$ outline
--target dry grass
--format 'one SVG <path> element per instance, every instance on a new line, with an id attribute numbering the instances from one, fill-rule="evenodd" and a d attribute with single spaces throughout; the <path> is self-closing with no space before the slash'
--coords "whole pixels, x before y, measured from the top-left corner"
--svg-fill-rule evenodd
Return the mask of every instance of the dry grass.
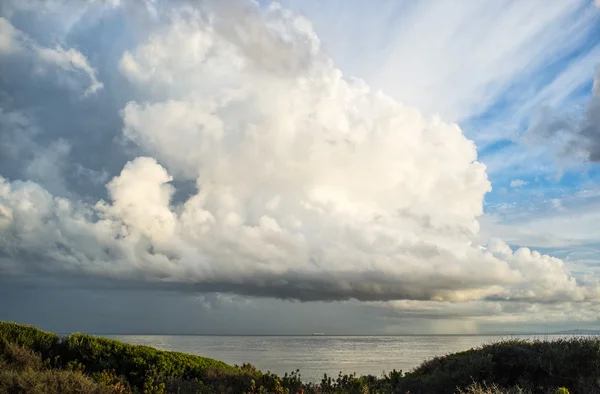
<path id="1" fill-rule="evenodd" d="M 29 350 L 15 344 L 1 343 L 2 359 L 0 359 L 0 393 L 10 394 L 14 393 L 41 394 L 108 394 L 114 392 L 109 388 L 99 384 L 79 371 L 59 370 L 46 369 L 40 356 Z"/>
<path id="2" fill-rule="evenodd" d="M 527 394 L 528 392 L 523 390 L 517 386 L 509 389 L 504 389 L 494 384 L 490 385 L 475 383 L 462 390 L 458 389 L 457 394 Z"/>
<path id="3" fill-rule="evenodd" d="M 0 372 L 0 392 L 8 394 L 14 393 L 43 394 L 108 394 L 113 392 L 108 388 L 100 385 L 91 379 L 79 372 L 60 370 L 37 370 L 27 369 L 19 371 L 17 370 L 2 369 Z"/>

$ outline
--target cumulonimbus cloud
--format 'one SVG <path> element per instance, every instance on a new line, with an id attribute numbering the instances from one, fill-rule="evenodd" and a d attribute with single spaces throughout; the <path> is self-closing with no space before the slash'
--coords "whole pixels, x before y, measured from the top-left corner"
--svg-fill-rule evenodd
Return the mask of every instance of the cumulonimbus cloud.
<path id="1" fill-rule="evenodd" d="M 0 180 L 0 272 L 5 275 L 56 274 L 70 273 L 198 292 L 217 292 L 305 300 L 429 300 L 433 301 L 510 300 L 526 302 L 584 301 L 598 298 L 596 285 L 583 286 L 571 276 L 561 260 L 524 248 L 514 251 L 500 240 L 481 246 L 476 243 L 484 196 L 490 189 L 484 165 L 478 162 L 476 149 L 456 125 L 429 118 L 355 79 L 346 78 L 321 49 L 318 38 L 307 20 L 275 4 L 263 9 L 252 3 L 239 2 L 188 4 L 183 2 L 153 14 L 150 35 L 122 55 L 117 67 L 140 96 L 122 108 L 123 134 L 146 154 L 131 161 L 106 185 L 109 199 L 92 203 L 54 196 L 36 182 Z M 181 203 L 175 203 L 173 180 L 195 181 L 195 192 Z"/>

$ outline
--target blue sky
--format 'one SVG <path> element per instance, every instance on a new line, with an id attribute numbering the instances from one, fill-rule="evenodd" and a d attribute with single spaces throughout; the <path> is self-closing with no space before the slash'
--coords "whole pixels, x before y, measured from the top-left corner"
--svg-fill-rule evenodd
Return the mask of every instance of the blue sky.
<path id="1" fill-rule="evenodd" d="M 600 226 L 600 93 L 594 83 L 600 79 L 600 8 L 591 1 L 381 1 L 295 1 L 165 1 L 9 2 L 0 4 L 0 296 L 20 300 L 16 305 L 0 304 L 0 319 L 23 321 L 54 330 L 143 332 L 150 325 L 158 332 L 245 333 L 443 333 L 565 329 L 573 323 L 596 328 L 600 319 Z"/>

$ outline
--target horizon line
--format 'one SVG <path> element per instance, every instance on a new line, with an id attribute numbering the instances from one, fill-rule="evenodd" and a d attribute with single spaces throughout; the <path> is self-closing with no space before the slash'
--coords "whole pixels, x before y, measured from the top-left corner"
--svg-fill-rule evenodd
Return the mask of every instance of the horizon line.
<path id="1" fill-rule="evenodd" d="M 101 336 L 194 336 L 217 337 L 434 337 L 449 336 L 453 337 L 466 336 L 533 336 L 556 335 L 600 335 L 600 330 L 584 329 L 586 330 L 565 330 L 549 332 L 507 332 L 475 333 L 465 333 L 415 334 L 410 333 L 404 334 L 321 334 L 317 335 L 309 334 L 231 334 L 209 333 L 145 333 L 123 332 L 102 332 L 104 333 L 80 332 L 88 335 Z M 60 335 L 69 335 L 81 331 L 74 331 L 66 333 L 62 332 L 56 332 Z"/>

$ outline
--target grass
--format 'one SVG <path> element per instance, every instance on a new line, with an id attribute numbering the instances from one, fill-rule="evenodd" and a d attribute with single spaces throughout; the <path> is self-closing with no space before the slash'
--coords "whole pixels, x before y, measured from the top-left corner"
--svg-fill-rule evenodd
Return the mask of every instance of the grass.
<path id="1" fill-rule="evenodd" d="M 108 339 L 77 333 L 62 337 L 30 326 L 0 321 L 0 393 L 146 393 L 150 394 L 169 393 L 208 393 L 293 394 L 346 393 L 375 394 L 395 393 L 528 394 L 600 394 L 600 339 L 575 337 L 551 342 L 514 340 L 501 342 L 429 360 L 407 373 L 395 371 L 381 377 L 348 375 L 326 376 L 317 384 L 303 383 L 298 371 L 282 376 L 262 372 L 250 365 L 232 366 L 217 360 L 175 352 L 162 351 L 149 347 L 131 345 Z"/>

